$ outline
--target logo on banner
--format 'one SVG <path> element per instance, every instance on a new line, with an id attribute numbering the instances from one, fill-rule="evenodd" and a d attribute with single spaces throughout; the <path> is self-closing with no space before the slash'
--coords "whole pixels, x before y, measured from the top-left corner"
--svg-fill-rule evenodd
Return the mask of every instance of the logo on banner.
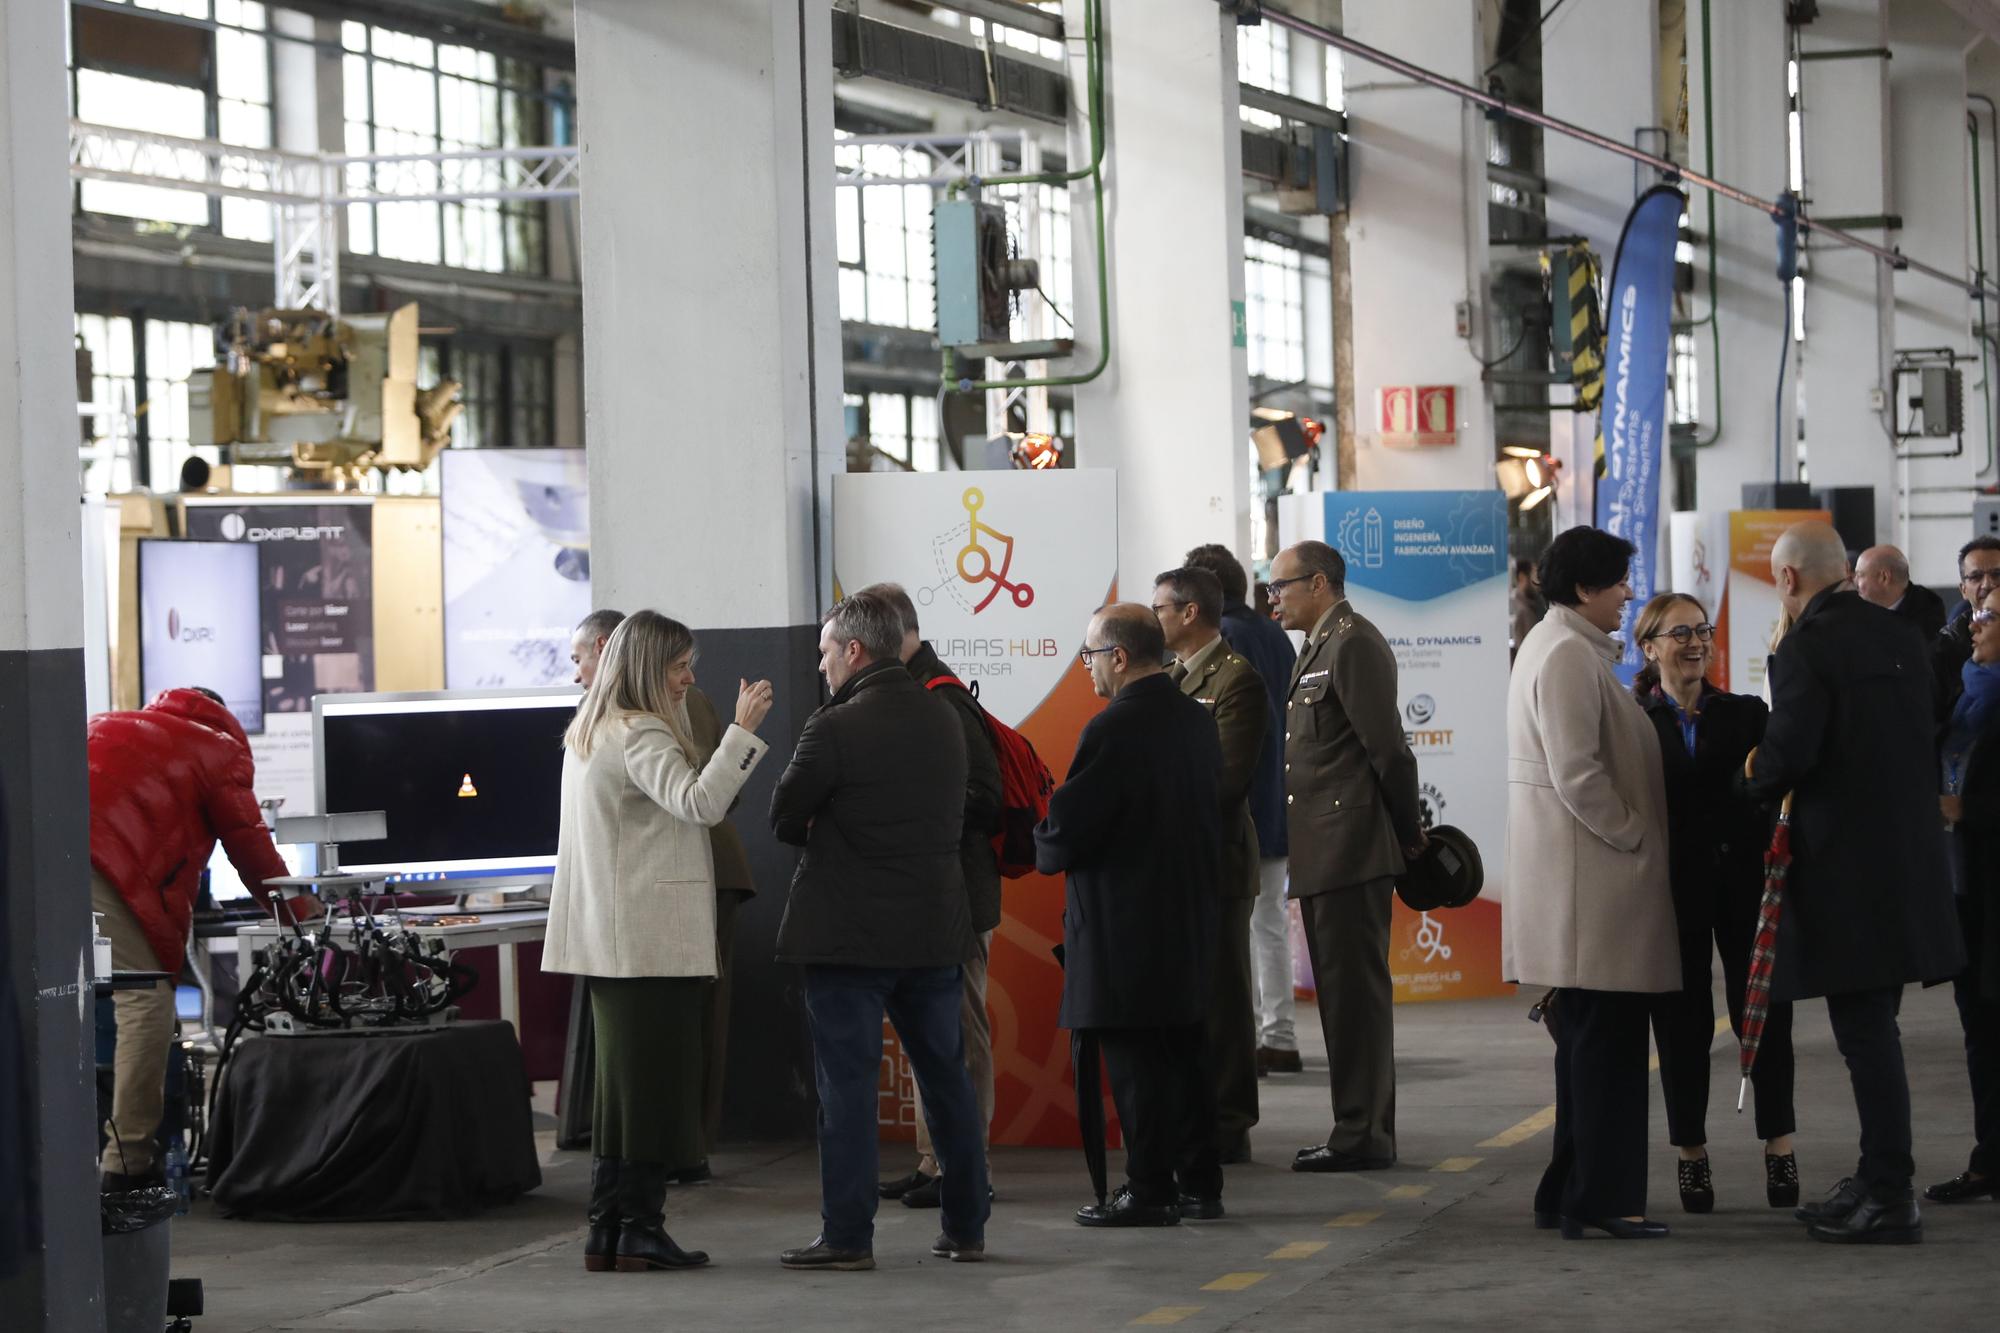
<path id="1" fill-rule="evenodd" d="M 1379 510 L 1371 506 L 1365 511 L 1351 510 L 1343 517 L 1336 540 L 1342 556 L 1349 564 L 1368 569 L 1381 569 L 1387 557 L 1383 518 Z"/>
<path id="2" fill-rule="evenodd" d="M 1413 726 L 1421 727 L 1434 719 L 1436 712 L 1436 702 L 1430 694 L 1418 694 L 1410 699 L 1405 706 L 1404 711 L 1405 720 Z"/>
<path id="3" fill-rule="evenodd" d="M 211 626 L 197 626 L 184 624 L 177 608 L 169 608 L 167 615 L 167 632 L 170 641 L 186 643 L 212 642 L 215 638 L 215 629 Z"/>
<path id="4" fill-rule="evenodd" d="M 1444 942 L 1444 929 L 1443 924 L 1424 911 L 1420 916 L 1414 934 L 1414 945 L 1416 950 L 1423 952 L 1422 962 L 1427 963 L 1440 960 L 1449 961 L 1452 956 L 1452 948 Z"/>
<path id="5" fill-rule="evenodd" d="M 1430 781 L 1420 783 L 1419 798 L 1419 811 L 1420 825 L 1426 832 L 1441 822 L 1447 803 L 1440 789 Z"/>
<path id="6" fill-rule="evenodd" d="M 232 541 L 242 540 L 247 530 L 247 522 L 241 514 L 231 513 L 223 516 L 219 525 L 220 534 L 226 539 Z"/>
<path id="7" fill-rule="evenodd" d="M 982 489 L 969 487 L 961 497 L 968 524 L 939 535 L 932 545 L 941 573 L 946 569 L 945 553 L 962 530 L 966 539 L 949 566 L 956 580 L 948 573 L 940 587 L 947 588 L 975 615 L 983 613 L 1004 590 L 1017 608 L 1025 609 L 1033 604 L 1035 592 L 1030 583 L 1010 581 L 1015 550 L 1015 538 L 981 521 L 980 512 L 986 503 Z M 973 604 L 970 595 L 959 591 L 958 583 L 976 590 L 988 584 L 982 599 Z M 938 589 L 918 589 L 918 600 L 928 606 Z M 991 539 L 994 545 L 989 547 L 983 539 Z"/>
<path id="8" fill-rule="evenodd" d="M 239 513 L 229 513 L 222 516 L 218 524 L 218 532 L 225 540 L 234 541 L 248 540 L 252 542 L 341 540 L 345 531 L 345 525 L 279 526 L 275 527 L 253 526 Z"/>

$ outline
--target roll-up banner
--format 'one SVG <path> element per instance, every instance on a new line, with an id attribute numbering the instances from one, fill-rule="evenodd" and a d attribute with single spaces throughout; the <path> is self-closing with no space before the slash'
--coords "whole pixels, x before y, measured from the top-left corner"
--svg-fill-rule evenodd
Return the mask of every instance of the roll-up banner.
<path id="1" fill-rule="evenodd" d="M 569 658 L 572 630 L 591 611 L 587 471 L 581 449 L 446 450 L 441 456 L 445 663 L 447 689 L 530 687 L 569 683 L 575 670 Z"/>
<path id="2" fill-rule="evenodd" d="M 1594 510 L 1596 526 L 1630 541 L 1635 548 L 1629 576 L 1634 598 L 1624 609 L 1622 628 L 1626 645 L 1618 674 L 1629 684 L 1644 660 L 1631 631 L 1639 611 L 1656 590 L 1662 470 L 1666 452 L 1667 404 L 1676 249 L 1687 199 L 1678 188 L 1662 185 L 1650 189 L 1635 203 L 1620 239 L 1608 299 L 1604 394 L 1599 419 L 1598 462 Z"/>

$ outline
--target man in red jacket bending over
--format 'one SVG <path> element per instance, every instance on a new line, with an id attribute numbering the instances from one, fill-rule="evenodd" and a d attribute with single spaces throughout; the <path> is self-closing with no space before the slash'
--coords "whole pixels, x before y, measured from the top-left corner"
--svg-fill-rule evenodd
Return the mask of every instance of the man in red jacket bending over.
<path id="1" fill-rule="evenodd" d="M 93 911 L 103 914 L 103 932 L 111 941 L 114 970 L 179 972 L 203 868 L 219 838 L 233 866 L 259 901 L 269 903 L 263 880 L 289 874 L 265 826 L 253 787 L 254 763 L 243 729 L 218 696 L 203 688 L 165 690 L 142 710 L 103 713 L 90 719 L 87 727 Z M 165 1070 L 175 1019 L 173 986 L 165 983 L 149 989 L 117 991 L 113 1108 L 102 1168 L 107 1189 L 130 1188 L 157 1176 L 155 1135 L 163 1113 Z M 301 917 L 317 914 L 317 903 L 306 897 L 287 904 Z"/>

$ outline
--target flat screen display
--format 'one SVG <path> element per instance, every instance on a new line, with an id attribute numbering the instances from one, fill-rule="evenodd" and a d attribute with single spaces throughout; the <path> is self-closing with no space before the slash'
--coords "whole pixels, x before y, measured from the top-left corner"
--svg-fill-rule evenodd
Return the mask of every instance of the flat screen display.
<path id="1" fill-rule="evenodd" d="M 328 813 L 385 810 L 389 836 L 380 840 L 340 844 L 340 869 L 413 881 L 527 876 L 554 872 L 559 827 L 563 735 L 581 695 L 575 689 L 322 696 L 314 700 L 319 808 Z"/>
<path id="2" fill-rule="evenodd" d="M 249 544 L 143 538 L 138 544 L 141 693 L 149 699 L 165 688 L 202 686 L 219 694 L 248 735 L 264 730 L 264 693 L 261 675 L 258 548 Z"/>

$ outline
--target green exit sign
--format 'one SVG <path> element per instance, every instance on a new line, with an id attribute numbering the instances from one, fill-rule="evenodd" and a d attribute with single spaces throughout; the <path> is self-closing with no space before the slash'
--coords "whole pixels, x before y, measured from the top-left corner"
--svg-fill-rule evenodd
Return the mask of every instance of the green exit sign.
<path id="1" fill-rule="evenodd" d="M 1236 348 L 1247 348 L 1247 338 L 1246 302 L 1234 299 L 1231 303 L 1232 345 Z"/>

